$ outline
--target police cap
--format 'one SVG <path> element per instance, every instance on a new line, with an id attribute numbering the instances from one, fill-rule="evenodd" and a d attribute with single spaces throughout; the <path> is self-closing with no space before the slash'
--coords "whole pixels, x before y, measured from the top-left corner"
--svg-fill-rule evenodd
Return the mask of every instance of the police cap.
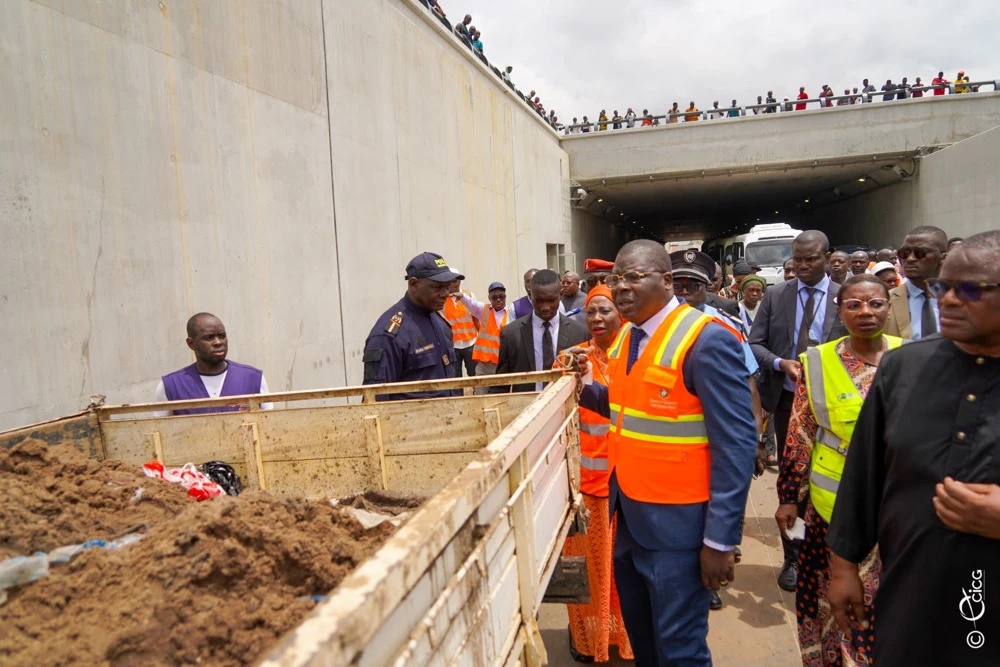
<path id="1" fill-rule="evenodd" d="M 714 275 L 715 269 L 715 261 L 705 253 L 690 249 L 688 250 L 676 251 L 670 254 L 672 269 L 672 275 L 676 278 L 681 277 L 695 279 L 707 284 L 711 281 L 710 276 Z"/>
<path id="2" fill-rule="evenodd" d="M 464 280 L 464 276 L 450 268 L 441 255 L 430 252 L 424 252 L 410 260 L 406 268 L 406 278 L 429 279 L 438 282 L 450 282 L 457 279 Z"/>

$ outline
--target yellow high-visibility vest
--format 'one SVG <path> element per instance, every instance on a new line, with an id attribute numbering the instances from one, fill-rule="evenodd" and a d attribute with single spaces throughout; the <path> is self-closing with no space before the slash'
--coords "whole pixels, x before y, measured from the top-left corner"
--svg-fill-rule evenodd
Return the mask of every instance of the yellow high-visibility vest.
<path id="1" fill-rule="evenodd" d="M 836 350 L 837 345 L 844 337 L 809 349 L 800 356 L 811 409 L 819 427 L 812 451 L 810 470 L 810 499 L 816 510 L 826 521 L 830 522 L 851 439 L 864 399 L 859 392 Z M 899 337 L 885 336 L 889 350 L 899 348 L 903 341 Z"/>

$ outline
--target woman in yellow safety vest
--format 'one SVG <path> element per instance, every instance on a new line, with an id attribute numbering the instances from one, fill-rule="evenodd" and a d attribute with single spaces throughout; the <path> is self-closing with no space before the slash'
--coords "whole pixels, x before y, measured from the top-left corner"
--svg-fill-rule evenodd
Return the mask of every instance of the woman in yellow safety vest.
<path id="1" fill-rule="evenodd" d="M 568 537 L 562 554 L 569 556 L 586 556 L 591 600 L 589 604 L 567 604 L 571 638 L 571 651 L 575 659 L 585 662 L 607 662 L 609 658 L 609 645 L 617 645 L 620 657 L 632 661 L 633 655 L 621 615 L 616 588 L 613 581 L 612 554 L 614 527 L 609 525 L 608 494 L 609 477 L 607 444 L 610 419 L 580 407 L 581 473 L 581 489 L 584 503 L 590 514 L 587 534 Z M 607 385 L 608 348 L 615 340 L 622 326 L 623 320 L 614 304 L 610 288 L 599 285 L 590 290 L 585 305 L 586 322 L 591 336 L 590 366 L 595 381 Z"/>
<path id="2" fill-rule="evenodd" d="M 797 386 L 778 483 L 779 507 L 775 516 L 782 533 L 793 528 L 804 503 L 805 538 L 799 554 L 796 599 L 798 634 L 803 666 L 866 665 L 872 654 L 874 629 L 844 633 L 837 628 L 826 596 L 829 584 L 831 552 L 825 541 L 854 426 L 883 354 L 902 345 L 902 339 L 883 334 L 889 311 L 889 292 L 884 282 L 871 274 L 859 274 L 846 280 L 837 298 L 838 313 L 850 335 L 809 349 L 800 356 L 802 371 Z M 872 606 L 882 568 L 875 548 L 860 567 L 867 605 Z M 869 609 L 869 618 L 874 618 L 873 609 Z"/>

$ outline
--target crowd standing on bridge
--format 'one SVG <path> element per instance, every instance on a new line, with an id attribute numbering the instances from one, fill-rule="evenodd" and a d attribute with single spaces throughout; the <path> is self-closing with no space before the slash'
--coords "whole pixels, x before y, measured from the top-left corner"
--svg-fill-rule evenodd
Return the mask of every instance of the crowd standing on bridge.
<path id="1" fill-rule="evenodd" d="M 636 117 L 630 108 L 631 118 L 621 118 L 615 110 L 612 121 L 629 120 L 624 125 L 620 122 L 612 122 L 611 130 L 634 128 L 636 120 L 640 121 L 640 126 L 659 126 L 661 117 L 666 124 L 730 118 L 737 118 L 743 115 L 755 115 L 807 110 L 809 103 L 816 103 L 819 108 L 853 105 L 877 101 L 876 88 L 866 77 L 860 87 L 845 88 L 842 96 L 835 96 L 833 88 L 827 84 L 822 85 L 821 91 L 815 99 L 810 98 L 805 86 L 800 87 L 795 102 L 791 103 L 787 97 L 780 104 L 770 89 L 765 96 L 758 96 L 755 103 L 742 109 L 735 98 L 728 107 L 721 107 L 718 100 L 713 101 L 711 108 L 702 113 L 693 100 L 683 112 L 676 101 L 664 115 L 650 115 L 648 109 L 644 109 L 642 117 Z M 893 83 L 890 78 L 880 88 L 882 102 L 922 97 L 926 94 L 936 96 L 979 92 L 979 85 L 973 85 L 965 72 L 960 70 L 953 81 L 945 78 L 943 70 L 926 85 L 919 76 L 911 84 L 906 76 L 898 83 Z M 574 116 L 571 124 L 564 128 L 566 135 L 609 130 L 607 123 L 591 124 L 585 115 L 581 124 Z M 607 120 L 606 112 L 602 110 L 598 120 Z"/>

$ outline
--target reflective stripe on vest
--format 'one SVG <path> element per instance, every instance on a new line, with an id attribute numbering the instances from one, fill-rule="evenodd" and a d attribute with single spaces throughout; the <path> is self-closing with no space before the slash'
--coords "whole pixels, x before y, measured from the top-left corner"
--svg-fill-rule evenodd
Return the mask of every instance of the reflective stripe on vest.
<path id="1" fill-rule="evenodd" d="M 818 514 L 830 523 L 854 427 L 863 402 L 863 398 L 837 352 L 837 347 L 844 337 L 810 349 L 800 357 L 811 410 L 818 426 L 810 464 L 810 499 Z M 902 339 L 885 335 L 888 349 L 898 348 L 902 343 Z"/>
<path id="2" fill-rule="evenodd" d="M 607 458 L 593 458 L 586 456 L 581 456 L 581 467 L 588 470 L 605 471 L 609 470 Z"/>
<path id="3" fill-rule="evenodd" d="M 505 310 L 501 323 L 497 325 L 492 307 L 487 304 L 483 308 L 480 324 L 480 330 L 473 349 L 472 359 L 477 362 L 498 364 L 500 345 L 500 329 L 507 324 L 508 312 Z"/>
<path id="4" fill-rule="evenodd" d="M 598 413 L 581 406 L 579 410 L 580 424 L 580 451 L 581 455 L 580 474 L 580 491 L 586 494 L 598 497 L 608 497 L 610 476 L 608 457 L 608 437 L 610 426 L 608 418 Z M 593 370 L 593 378 L 595 383 L 607 386 L 607 380 L 601 371 L 592 353 L 590 359 Z"/>
<path id="5" fill-rule="evenodd" d="M 684 359 L 705 326 L 715 320 L 684 303 L 671 312 L 649 339 L 648 343 L 629 373 L 627 360 L 632 328 L 628 325 L 609 350 L 609 403 L 611 422 L 609 438 L 609 465 L 616 474 L 620 488 L 629 498 L 641 502 L 664 504 L 687 504 L 707 501 L 710 495 L 711 459 L 701 402 L 685 387 L 683 373 Z"/>
<path id="6" fill-rule="evenodd" d="M 598 437 L 605 436 L 608 434 L 610 427 L 610 423 L 602 423 L 598 424 L 590 423 L 584 423 L 582 422 L 579 429 L 586 434 Z"/>
<path id="7" fill-rule="evenodd" d="M 444 316 L 451 326 L 453 335 L 453 342 L 461 342 L 475 340 L 477 335 L 475 323 L 467 307 L 459 301 L 449 296 L 445 303 L 444 312 Z"/>

